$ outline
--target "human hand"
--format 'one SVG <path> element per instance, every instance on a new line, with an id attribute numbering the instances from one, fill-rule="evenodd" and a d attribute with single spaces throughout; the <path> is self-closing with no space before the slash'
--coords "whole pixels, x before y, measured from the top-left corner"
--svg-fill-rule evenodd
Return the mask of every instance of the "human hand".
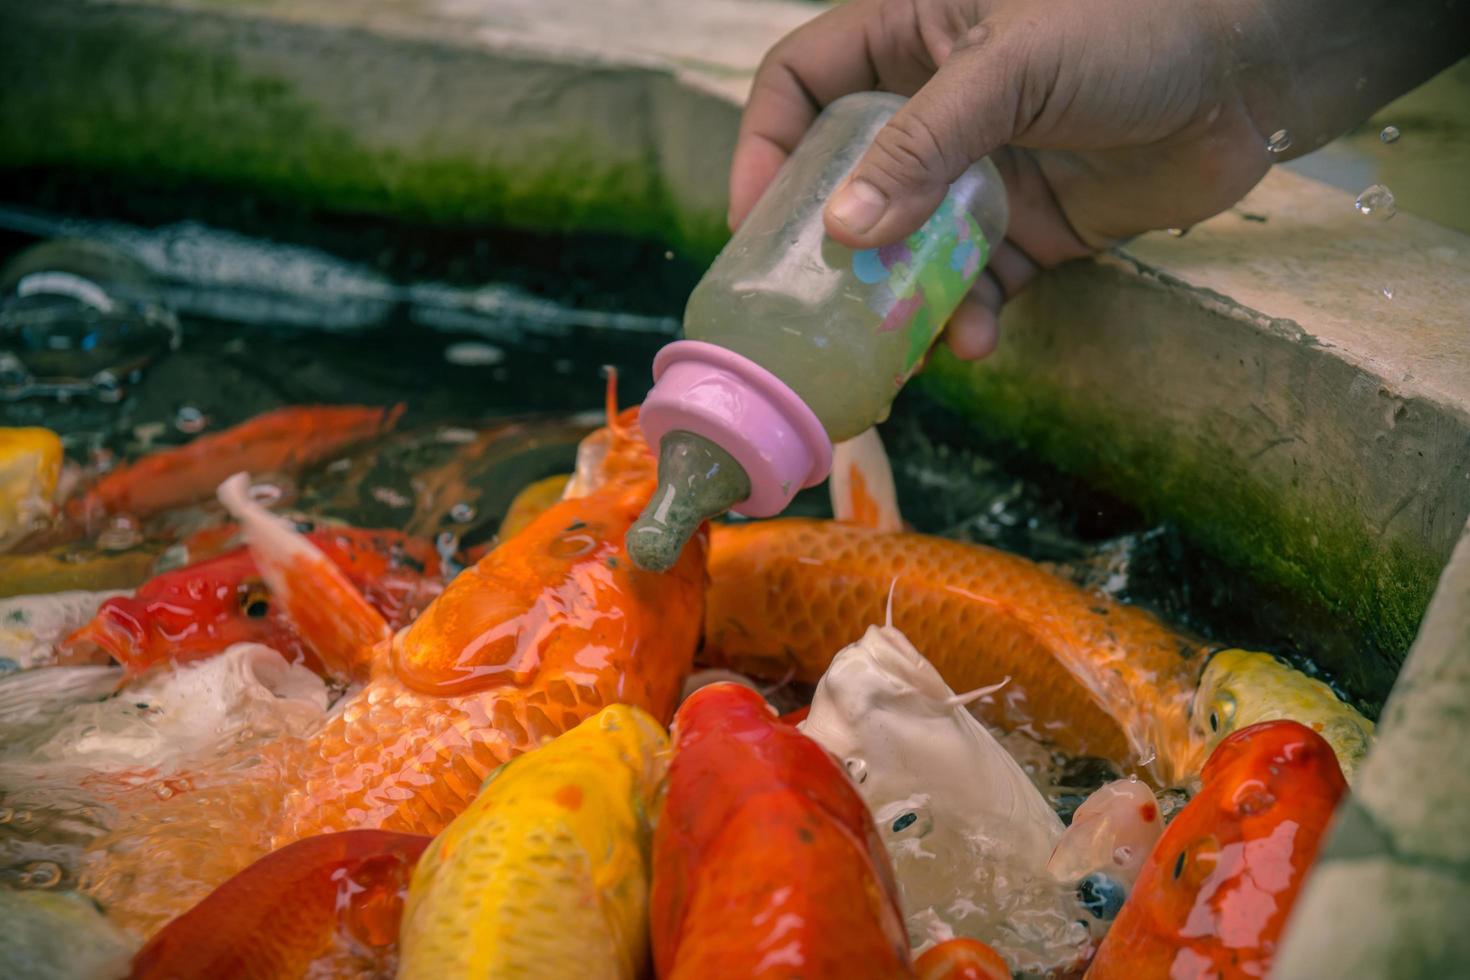
<path id="1" fill-rule="evenodd" d="M 947 326 L 946 341 L 960 358 L 983 358 L 997 345 L 999 307 L 1043 269 L 1086 255 L 1150 229 L 1188 226 L 1229 208 L 1262 178 L 1273 158 L 1230 73 L 1230 50 L 1208 4 L 1191 0 L 849 0 L 794 32 L 770 51 L 756 76 L 732 164 L 730 222 L 741 222 L 822 107 L 850 92 L 881 89 L 911 96 L 827 205 L 826 226 L 831 237 L 853 248 L 875 247 L 910 235 L 937 208 L 949 184 L 971 163 L 989 154 L 1002 173 L 1011 200 L 1007 239 L 993 248 L 988 268 Z"/>

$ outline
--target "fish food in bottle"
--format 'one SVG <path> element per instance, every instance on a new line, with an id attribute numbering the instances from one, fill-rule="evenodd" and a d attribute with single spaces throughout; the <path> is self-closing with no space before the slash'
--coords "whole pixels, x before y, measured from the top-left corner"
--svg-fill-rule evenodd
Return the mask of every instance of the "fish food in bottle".
<path id="1" fill-rule="evenodd" d="M 826 236 L 823 206 L 905 99 L 871 91 L 847 96 L 828 105 L 691 295 L 684 318 L 685 339 L 666 346 L 654 360 L 655 385 L 640 411 L 640 423 L 649 444 L 660 446 L 659 488 L 628 537 L 629 556 L 642 568 L 658 571 L 670 567 L 701 522 L 729 510 L 756 518 L 780 513 L 800 489 L 820 483 L 829 474 L 833 444 L 853 437 L 886 418 L 889 408 L 981 271 L 1007 223 L 1006 193 L 1000 176 L 988 158 L 971 166 L 953 183 L 939 207 L 920 229 L 898 243 L 853 251 Z"/>

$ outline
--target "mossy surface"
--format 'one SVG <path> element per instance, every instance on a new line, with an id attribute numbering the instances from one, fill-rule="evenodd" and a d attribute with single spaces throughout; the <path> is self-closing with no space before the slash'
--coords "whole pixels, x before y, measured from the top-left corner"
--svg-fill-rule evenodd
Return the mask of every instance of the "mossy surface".
<path id="1" fill-rule="evenodd" d="M 969 417 L 978 428 L 1136 505 L 1151 519 L 1173 521 L 1201 546 L 1263 584 L 1285 589 L 1304 602 L 1351 620 L 1364 641 L 1356 663 L 1332 664 L 1349 688 L 1386 693 L 1414 637 L 1443 563 L 1430 554 L 1416 552 L 1398 542 L 1381 542 L 1368 533 L 1351 501 L 1327 499 L 1330 492 L 1283 494 L 1242 477 L 1247 471 L 1230 447 L 1215 446 L 1195 432 L 1184 439 L 1142 419 L 1125 419 L 1099 410 L 1096 398 L 1052 385 L 1016 364 L 968 366 L 939 351 L 922 379 L 929 392 Z"/>
<path id="2" fill-rule="evenodd" d="M 197 32 L 169 31 L 171 20 L 183 24 L 184 13 L 120 11 L 58 4 L 54 10 L 0 11 L 0 61 L 14 67 L 0 100 L 0 171 L 55 166 L 153 182 L 205 180 L 325 211 L 390 215 L 400 220 L 447 224 L 490 224 L 541 231 L 611 232 L 661 241 L 694 255 L 713 257 L 727 236 L 722 213 L 680 199 L 655 165 L 574 126 L 539 130 L 531 151 L 505 151 L 505 138 L 487 131 L 482 138 L 392 146 L 329 119 L 288 81 L 258 66 L 247 70 L 230 53 L 243 28 L 233 24 Z"/>

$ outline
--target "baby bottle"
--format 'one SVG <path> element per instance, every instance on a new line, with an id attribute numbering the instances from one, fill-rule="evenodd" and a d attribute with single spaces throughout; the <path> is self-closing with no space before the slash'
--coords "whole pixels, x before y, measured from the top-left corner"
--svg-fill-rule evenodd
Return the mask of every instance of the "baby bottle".
<path id="1" fill-rule="evenodd" d="M 825 203 L 905 99 L 872 92 L 845 96 L 826 108 L 691 295 L 684 318 L 685 339 L 665 346 L 654 360 L 655 384 L 639 415 L 649 445 L 659 445 L 659 488 L 627 539 L 633 562 L 650 571 L 670 568 L 700 522 L 731 509 L 752 518 L 779 514 L 800 489 L 822 482 L 831 467 L 832 443 L 852 438 L 888 416 L 888 409 L 986 263 L 990 249 L 1005 233 L 1007 206 L 1004 185 L 990 160 L 978 161 L 956 180 L 936 212 L 908 239 L 876 249 L 852 250 L 827 237 L 822 219 Z"/>

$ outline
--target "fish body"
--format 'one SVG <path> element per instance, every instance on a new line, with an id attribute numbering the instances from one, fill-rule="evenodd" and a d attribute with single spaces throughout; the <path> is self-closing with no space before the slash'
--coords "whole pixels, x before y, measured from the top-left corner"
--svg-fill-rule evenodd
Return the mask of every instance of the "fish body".
<path id="1" fill-rule="evenodd" d="M 295 623 L 271 593 L 250 550 L 240 547 L 152 578 L 129 596 L 108 598 L 90 622 L 68 637 L 61 646 L 62 657 L 88 659 L 97 649 L 136 674 L 164 661 L 185 662 L 213 655 L 236 643 L 256 643 L 271 647 L 295 662 L 308 652 Z M 431 543 L 393 531 L 333 527 L 313 531 L 307 536 L 394 629 L 408 624 L 442 589 L 439 557 Z"/>
<path id="2" fill-rule="evenodd" d="M 64 453 L 60 439 L 55 433 L 43 428 L 0 428 L 0 551 L 24 537 L 41 521 L 50 516 Z"/>
<path id="3" fill-rule="evenodd" d="M 123 771 L 162 773 L 174 771 L 183 761 L 209 755 L 213 749 L 236 744 L 248 730 L 250 741 L 258 742 L 280 735 L 303 735 L 323 719 L 329 701 L 324 681 L 303 666 L 287 663 L 278 652 L 257 644 L 239 644 L 210 659 L 160 670 L 128 686 L 121 695 L 100 701 L 75 698 L 57 712 L 60 717 L 41 734 L 8 741 L 0 758 L 0 775 L 38 767 L 50 777 L 68 771 L 83 774 Z M 49 668 L 83 680 L 113 668 L 81 666 Z M 107 673 L 97 679 L 105 685 Z"/>
<path id="4" fill-rule="evenodd" d="M 915 964 L 917 980 L 1011 980 L 1011 971 L 1005 960 L 989 946 L 975 939 L 950 939 L 931 948 L 918 958 Z"/>
<path id="5" fill-rule="evenodd" d="M 71 591 L 102 591 L 131 589 L 148 579 L 159 556 L 157 548 L 144 546 L 120 552 L 103 551 L 65 546 L 41 552 L 0 555 L 0 599 Z"/>
<path id="6" fill-rule="evenodd" d="M 60 592 L 18 596 L 0 599 L 0 660 L 8 661 L 11 669 L 26 669 L 54 664 L 56 647 L 69 635 L 93 618 L 104 601 L 127 594 L 122 590 L 90 591 L 73 590 Z"/>
<path id="7" fill-rule="evenodd" d="M 288 739 L 194 778 L 190 792 L 121 806 L 118 827 L 93 847 L 89 890 L 121 921 L 144 933 L 269 848 L 325 832 L 363 827 L 436 834 L 461 813 L 496 766 L 572 728 L 610 703 L 629 703 L 662 720 L 671 716 L 697 644 L 702 613 L 705 536 L 698 534 L 676 568 L 663 575 L 639 572 L 626 557 L 623 539 L 655 487 L 655 460 L 637 433 L 633 408 L 600 432 L 606 448 L 586 496 L 562 501 L 456 578 L 413 625 L 365 651 L 372 679 L 338 703 L 322 727 L 307 739 Z M 374 609 L 339 604 L 351 583 L 331 582 L 331 563 L 298 545 L 284 545 L 270 532 L 264 545 L 251 544 L 263 571 L 279 573 L 288 611 L 296 601 L 314 609 L 316 618 L 296 626 L 320 656 L 321 635 L 355 619 L 347 634 L 369 632 Z"/>
<path id="8" fill-rule="evenodd" d="M 182 446 L 147 455 L 102 477 L 67 509 L 74 519 L 89 521 L 105 514 L 125 513 L 139 518 L 211 497 L 220 482 L 241 468 L 255 473 L 292 472 L 329 459 L 341 450 L 391 430 L 403 412 L 403 405 L 387 409 L 359 406 L 292 406 L 264 413 L 231 428 L 199 437 Z"/>
<path id="9" fill-rule="evenodd" d="M 1040 973 L 1073 965 L 1089 950 L 1087 932 L 1073 920 L 1072 895 L 1045 872 L 1045 864 L 1063 833 L 1063 825 L 1029 777 L 946 684 L 932 664 L 896 628 L 874 625 L 855 643 L 838 652 L 817 686 L 810 712 L 798 727 L 843 762 L 869 807 L 892 857 L 911 944 L 919 947 L 957 935 L 989 941 L 1017 967 Z"/>
<path id="10" fill-rule="evenodd" d="M 1263 721 L 1285 719 L 1300 722 L 1320 734 L 1333 748 L 1345 778 L 1351 786 L 1358 767 L 1372 743 L 1374 724 L 1350 706 L 1339 699 L 1324 682 L 1316 680 L 1264 653 L 1232 649 L 1216 652 L 1204 670 L 1195 700 L 1192 723 L 1201 739 L 1212 749 L 1233 732 Z"/>
<path id="11" fill-rule="evenodd" d="M 651 924 L 656 971 L 661 980 L 723 976 L 750 978 L 893 978 L 913 975 L 889 864 L 865 804 L 836 762 L 815 742 L 778 720 L 760 694 L 740 685 L 719 683 L 698 690 L 680 707 L 673 724 L 674 749 L 663 807 L 654 836 Z"/>
<path id="12" fill-rule="evenodd" d="M 207 898 L 155 934 L 133 959 L 132 980 L 293 980 L 305 976 L 390 975 L 403 900 L 414 865 L 430 840 L 426 836 L 362 830 L 308 838 L 265 856 L 214 890 Z"/>
<path id="13" fill-rule="evenodd" d="M 1087 976 L 1092 980 L 1151 977 L 1262 977 L 1268 974 L 1282 929 L 1346 785 L 1331 747 L 1321 736 L 1294 721 L 1269 721 L 1231 733 L 1213 752 L 1201 773 L 1202 789 L 1168 825 L 1101 947 Z"/>
<path id="14" fill-rule="evenodd" d="M 816 682 L 837 650 L 859 639 L 869 624 L 883 621 L 886 598 L 892 593 L 893 625 L 911 638 L 955 690 L 973 690 L 1012 678 L 1002 695 L 976 707 L 987 722 L 1007 730 L 1028 727 L 1039 737 L 1073 753 L 1148 764 L 1161 782 L 1174 783 L 1194 774 L 1203 758 L 1203 746 L 1189 727 L 1188 713 L 1204 650 L 1145 612 L 1083 590 L 1023 558 L 981 546 L 916 534 L 888 533 L 834 521 L 784 519 L 718 527 L 712 537 L 704 653 L 709 664 L 760 676 Z"/>
<path id="15" fill-rule="evenodd" d="M 662 727 L 645 712 L 625 705 L 611 705 L 545 745 L 513 759 L 494 773 L 476 800 L 437 836 L 416 869 L 403 920 L 399 980 L 455 980 L 459 978 L 638 978 L 649 962 L 647 931 L 650 822 L 669 744 Z"/>

